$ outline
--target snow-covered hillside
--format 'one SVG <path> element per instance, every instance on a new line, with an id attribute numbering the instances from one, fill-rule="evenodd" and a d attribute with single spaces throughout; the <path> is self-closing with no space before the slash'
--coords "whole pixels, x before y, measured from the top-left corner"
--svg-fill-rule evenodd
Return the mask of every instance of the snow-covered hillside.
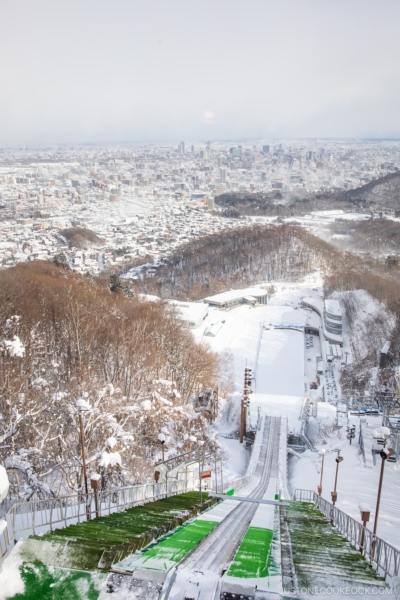
<path id="1" fill-rule="evenodd" d="M 364 360 L 368 355 L 372 355 L 378 358 L 378 354 L 386 340 L 390 338 L 391 333 L 396 325 L 396 318 L 386 308 L 383 304 L 374 299 L 369 293 L 361 289 L 359 290 L 340 292 L 336 292 L 331 296 L 339 301 L 342 309 L 343 319 L 343 329 L 344 349 L 349 351 L 348 362 L 358 362 Z"/>

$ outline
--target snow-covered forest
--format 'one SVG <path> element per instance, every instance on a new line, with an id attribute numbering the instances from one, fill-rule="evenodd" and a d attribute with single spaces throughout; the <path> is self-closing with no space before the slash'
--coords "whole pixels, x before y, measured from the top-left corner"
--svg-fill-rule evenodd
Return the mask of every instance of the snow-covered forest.
<path id="1" fill-rule="evenodd" d="M 179 452 L 189 448 L 188 436 L 195 436 L 210 447 L 216 443 L 209 435 L 208 423 L 202 415 L 194 417 L 188 409 L 188 400 L 197 387 L 217 384 L 221 360 L 204 347 L 195 343 L 190 332 L 179 323 L 174 314 L 160 303 L 141 302 L 124 296 L 120 291 L 112 293 L 104 283 L 76 275 L 45 262 L 38 261 L 0 272 L 0 453 L 12 481 L 12 495 L 21 499 L 73 493 L 82 486 L 81 457 L 76 401 L 81 397 L 93 407 L 85 417 L 85 437 L 90 471 L 101 471 L 104 485 L 125 485 L 145 481 L 160 451 L 158 435 L 164 427 L 167 447 Z"/>
<path id="2" fill-rule="evenodd" d="M 283 279 L 290 280 L 298 280 L 317 268 L 324 268 L 332 261 L 332 253 L 341 254 L 322 240 L 298 227 L 287 225 L 275 226 L 251 225 L 235 230 L 229 230 L 203 237 L 184 245 L 174 252 L 164 264 L 158 268 L 156 276 L 152 275 L 137 284 L 143 291 L 165 297 L 178 297 L 199 299 L 225 290 L 229 287 L 238 288 L 261 282 Z"/>

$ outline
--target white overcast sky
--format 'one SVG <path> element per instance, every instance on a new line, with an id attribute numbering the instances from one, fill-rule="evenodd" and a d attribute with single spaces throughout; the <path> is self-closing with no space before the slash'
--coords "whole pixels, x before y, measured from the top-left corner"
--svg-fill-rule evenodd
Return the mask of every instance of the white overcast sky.
<path id="1" fill-rule="evenodd" d="M 275 137 L 400 137 L 400 0 L 27 0 L 0 0 L 0 145 L 33 143 L 224 139 Z"/>

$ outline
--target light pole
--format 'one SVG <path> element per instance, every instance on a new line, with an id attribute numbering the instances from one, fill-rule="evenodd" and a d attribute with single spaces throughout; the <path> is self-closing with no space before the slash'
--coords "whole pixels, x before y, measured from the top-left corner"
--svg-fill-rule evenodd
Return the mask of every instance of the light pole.
<path id="1" fill-rule="evenodd" d="M 86 510 L 87 520 L 90 520 L 90 513 L 88 505 L 88 485 L 87 478 L 86 459 L 85 450 L 84 429 L 83 414 L 89 412 L 92 408 L 90 404 L 83 398 L 79 398 L 76 402 L 76 407 L 78 411 L 78 415 L 80 427 L 80 435 L 81 449 L 83 470 L 83 474 L 84 482 L 86 497 Z"/>
<path id="2" fill-rule="evenodd" d="M 192 460 L 192 450 L 193 444 L 197 442 L 197 438 L 194 436 L 189 436 L 189 450 L 190 452 L 189 459 Z"/>
<path id="3" fill-rule="evenodd" d="M 200 459 L 200 455 L 199 457 L 199 499 L 201 506 L 202 504 L 202 479 L 204 467 L 204 451 Z M 200 447 L 204 445 L 204 441 L 198 440 L 198 444 Z"/>
<path id="4" fill-rule="evenodd" d="M 376 507 L 374 523 L 373 534 L 374 539 L 373 544 L 373 548 L 372 555 L 374 555 L 375 549 L 375 539 L 377 531 L 378 520 L 382 487 L 385 462 L 388 457 L 392 456 L 394 451 L 390 448 L 386 450 L 386 445 L 388 440 L 390 436 L 390 429 L 386 427 L 381 427 L 373 433 L 373 438 L 379 440 L 383 440 L 383 448 L 380 453 L 381 459 L 382 459 L 381 466 Z"/>
<path id="5" fill-rule="evenodd" d="M 321 470 L 320 483 L 318 487 L 318 493 L 321 497 L 322 493 L 322 489 L 323 473 L 324 465 L 325 449 L 321 449 L 319 452 L 319 453 L 322 457 Z"/>
<path id="6" fill-rule="evenodd" d="M 101 479 L 101 475 L 94 472 L 91 476 L 91 487 L 94 493 L 95 503 L 96 518 L 99 518 L 100 515 L 98 497 L 98 493 Z"/>
<path id="7" fill-rule="evenodd" d="M 352 439 L 354 439 L 356 434 L 356 430 L 355 425 L 351 425 L 353 426 L 347 426 L 346 429 L 347 434 L 346 436 L 348 440 L 349 438 L 350 446 L 352 443 Z"/>
<path id="8" fill-rule="evenodd" d="M 164 433 L 160 433 L 158 436 L 158 441 L 160 442 L 162 451 L 162 462 L 164 462 L 164 444 L 165 446 L 166 437 Z"/>
<path id="9" fill-rule="evenodd" d="M 371 509 L 370 509 L 369 505 L 365 504 L 360 504 L 359 507 L 361 514 L 361 519 L 363 523 L 363 527 L 361 535 L 360 546 L 360 553 L 363 553 L 365 534 L 365 530 L 368 520 L 369 522 Z"/>
<path id="10" fill-rule="evenodd" d="M 339 465 L 344 459 L 340 454 L 340 450 L 333 450 L 339 453 L 335 460 L 336 462 L 336 472 L 335 479 L 334 490 L 332 493 L 331 491 L 332 503 L 334 507 L 337 500 L 337 490 L 336 492 L 337 485 L 338 473 Z"/>

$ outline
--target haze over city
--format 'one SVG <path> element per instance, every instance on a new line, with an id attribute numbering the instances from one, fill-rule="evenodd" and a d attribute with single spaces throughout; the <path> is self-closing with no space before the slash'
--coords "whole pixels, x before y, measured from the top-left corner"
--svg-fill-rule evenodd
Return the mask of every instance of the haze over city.
<path id="1" fill-rule="evenodd" d="M 180 0 L 144 2 L 121 0 L 115 3 L 94 0 L 59 2 L 40 0 L 36 2 L 3 0 L 0 11 L 3 27 L 0 41 L 3 87 L 0 102 L 0 145 L 51 143 L 102 143 L 190 139 L 195 140 L 276 137 L 333 137 L 392 138 L 400 136 L 399 93 L 400 89 L 398 24 L 400 20 L 400 4 L 395 0 L 375 1 L 255 0 L 246 3 L 233 0 L 190 2 Z"/>

